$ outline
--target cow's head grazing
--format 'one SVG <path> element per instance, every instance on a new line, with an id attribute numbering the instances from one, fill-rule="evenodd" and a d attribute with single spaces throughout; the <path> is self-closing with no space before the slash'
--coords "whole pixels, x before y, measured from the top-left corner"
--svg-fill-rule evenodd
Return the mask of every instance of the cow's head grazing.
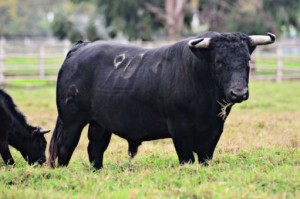
<path id="1" fill-rule="evenodd" d="M 30 164 L 36 163 L 43 164 L 46 160 L 45 152 L 47 144 L 44 134 L 45 134 L 51 131 L 50 130 L 46 130 L 39 128 L 41 127 L 36 127 L 29 125 L 28 124 L 27 128 L 29 135 L 26 140 L 23 140 L 22 147 L 20 151 L 22 155 L 28 162 Z"/>
<path id="2" fill-rule="evenodd" d="M 210 61 L 209 61 L 213 78 L 215 79 L 220 90 L 224 94 L 226 103 L 239 103 L 243 101 L 248 99 L 249 95 L 248 89 L 249 71 L 249 66 L 250 56 L 253 51 L 257 45 L 264 45 L 272 43 L 275 41 L 275 35 L 269 33 L 265 36 L 261 35 L 248 36 L 242 33 L 226 33 L 222 34 L 215 34 L 211 37 L 201 37 L 190 40 L 188 44 L 197 57 L 197 51 L 205 51 L 211 53 L 206 53 L 207 57 Z"/>

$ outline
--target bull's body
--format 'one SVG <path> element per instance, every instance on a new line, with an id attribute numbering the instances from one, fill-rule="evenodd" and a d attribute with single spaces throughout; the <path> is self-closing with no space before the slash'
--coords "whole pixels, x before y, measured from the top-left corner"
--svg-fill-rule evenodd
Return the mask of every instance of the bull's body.
<path id="1" fill-rule="evenodd" d="M 212 157 L 216 145 L 222 133 L 225 120 L 234 102 L 239 102 L 248 98 L 248 91 L 237 97 L 228 96 L 215 74 L 214 61 L 217 53 L 208 49 L 193 49 L 193 44 L 187 45 L 190 38 L 169 46 L 155 49 L 148 49 L 102 41 L 91 43 L 78 43 L 69 53 L 59 73 L 57 85 L 57 104 L 59 115 L 55 132 L 52 139 L 50 151 L 53 162 L 58 154 L 59 164 L 64 165 L 68 164 L 71 155 L 78 142 L 82 128 L 89 123 L 89 137 L 90 141 L 88 149 L 90 161 L 95 163 L 95 168 L 101 168 L 103 155 L 107 147 L 111 136 L 111 132 L 128 140 L 130 146 L 129 150 L 132 156 L 136 153 L 138 145 L 143 141 L 165 138 L 172 138 L 181 163 L 194 161 L 193 152 L 197 153 L 199 162 L 203 162 Z M 246 47 L 250 41 L 244 34 L 229 35 L 223 35 L 232 39 L 236 43 L 229 49 L 233 52 L 226 54 L 220 54 L 218 59 L 234 59 L 234 57 L 246 57 L 243 61 L 247 65 L 250 54 L 256 47 Z M 248 68 L 244 67 L 241 75 L 246 75 L 244 81 L 236 84 L 236 87 L 248 82 Z M 202 37 L 216 37 L 219 33 L 207 33 Z M 228 106 L 222 109 L 225 100 Z"/>
<path id="2" fill-rule="evenodd" d="M 25 160 L 31 163 L 37 162 L 41 164 L 45 162 L 46 159 L 45 154 L 46 144 L 47 144 L 43 134 L 49 132 L 39 129 L 41 128 L 30 126 L 32 125 L 27 124 L 25 116 L 18 110 L 11 97 L 7 93 L 0 89 L 0 153 L 3 159 L 6 164 L 14 164 L 14 161 L 10 152 L 8 145 L 10 145 L 20 151 Z"/>

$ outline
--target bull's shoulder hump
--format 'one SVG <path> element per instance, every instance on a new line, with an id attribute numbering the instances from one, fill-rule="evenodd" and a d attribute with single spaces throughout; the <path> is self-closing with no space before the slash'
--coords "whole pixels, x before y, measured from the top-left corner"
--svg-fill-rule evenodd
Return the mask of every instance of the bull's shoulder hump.
<path id="1" fill-rule="evenodd" d="M 79 40 L 81 41 L 79 41 L 73 45 L 69 51 L 66 56 L 68 59 L 73 53 L 74 55 L 74 52 L 78 51 L 80 49 L 90 43 L 91 42 L 86 42 Z"/>

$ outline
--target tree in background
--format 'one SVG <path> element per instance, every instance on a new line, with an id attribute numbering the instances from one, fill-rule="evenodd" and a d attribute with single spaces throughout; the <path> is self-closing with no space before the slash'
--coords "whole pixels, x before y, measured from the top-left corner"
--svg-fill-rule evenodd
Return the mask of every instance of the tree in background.
<path id="1" fill-rule="evenodd" d="M 187 2 L 187 0 L 165 0 L 165 26 L 168 36 L 170 40 L 174 40 L 176 36 L 181 33 L 182 27 L 183 29 L 184 23 L 185 9 L 184 9 Z"/>
<path id="2" fill-rule="evenodd" d="M 263 4 L 264 10 L 270 13 L 275 21 L 277 25 L 280 29 L 280 32 L 285 32 L 290 33 L 295 30 L 298 32 L 300 31 L 300 1 L 298 0 L 262 0 Z"/>
<path id="3" fill-rule="evenodd" d="M 47 36 L 51 35 L 50 24 L 48 20 L 48 13 L 57 5 L 58 0 L 43 0 L 39 1 L 33 0 L 0 0 L 0 36 L 12 37 L 35 36 Z"/>
<path id="4" fill-rule="evenodd" d="M 136 39 L 140 39 L 146 41 L 151 40 L 155 32 L 161 32 L 164 27 L 165 15 L 164 4 L 164 0 L 157 0 L 141 1 L 131 0 L 121 1 L 99 0 L 95 0 L 97 6 L 100 13 L 104 15 L 105 21 L 105 26 L 109 27 L 114 30 L 123 30 L 123 33 L 127 35 L 130 40 Z"/>
<path id="5" fill-rule="evenodd" d="M 299 33 L 300 27 L 300 0 L 222 0 L 149 0 L 145 1 L 133 0 L 111 1 L 113 0 L 62 0 L 0 0 L 0 36 L 13 37 L 36 36 L 43 37 L 53 35 L 58 38 L 63 39 L 67 38 L 73 41 L 80 39 L 88 39 L 92 41 L 98 39 L 106 39 L 121 36 L 133 40 L 139 39 L 144 41 L 167 37 L 171 40 L 182 36 L 191 34 L 191 24 L 202 28 L 195 30 L 194 34 L 198 34 L 205 30 L 213 30 L 222 32 L 229 31 L 239 31 L 251 34 L 265 34 L 268 30 L 277 34 L 282 33 L 289 35 L 293 33 Z M 194 22 L 200 20 L 200 25 Z"/>
<path id="6" fill-rule="evenodd" d="M 281 28 L 285 28 L 286 32 L 288 33 L 292 25 L 292 27 L 299 31 L 300 4 L 299 0 L 254 0 L 250 1 L 244 0 L 226 0 L 222 1 L 216 0 L 199 0 L 199 13 L 200 21 L 209 25 L 209 29 L 222 32 L 227 31 L 239 31 L 251 34 L 264 34 L 269 31 L 276 33 L 278 35 L 282 32 Z"/>
<path id="7" fill-rule="evenodd" d="M 158 35 L 167 35 L 170 40 L 175 39 L 175 37 L 181 36 L 183 32 L 188 32 L 190 20 L 187 19 L 191 14 L 188 9 L 190 0 L 150 0 L 146 1 L 128 0 L 121 1 L 101 0 L 91 0 L 88 2 L 93 2 L 97 7 L 97 13 L 102 15 L 104 19 L 104 26 L 109 29 L 108 35 L 114 34 L 121 31 L 126 35 L 127 35 L 129 40 L 133 40 L 140 39 L 144 41 L 151 40 Z M 81 3 L 87 1 L 79 0 L 73 0 L 74 3 Z"/>
<path id="8" fill-rule="evenodd" d="M 95 6 L 91 3 L 87 1 L 86 2 L 74 1 L 65 1 L 61 3 L 60 7 L 57 8 L 54 13 L 54 19 L 51 25 L 52 29 L 53 36 L 57 37 L 59 39 L 68 39 L 72 42 L 75 42 L 79 40 L 88 39 L 92 41 L 95 40 L 100 39 L 98 35 L 97 30 L 94 23 L 97 18 Z"/>

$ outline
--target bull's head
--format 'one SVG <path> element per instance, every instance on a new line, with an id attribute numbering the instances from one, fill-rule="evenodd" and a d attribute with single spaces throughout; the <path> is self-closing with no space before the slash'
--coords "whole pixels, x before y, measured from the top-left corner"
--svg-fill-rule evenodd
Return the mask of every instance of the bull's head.
<path id="1" fill-rule="evenodd" d="M 198 53 L 201 51 L 211 52 L 206 54 L 210 64 L 212 75 L 221 91 L 226 99 L 223 99 L 228 103 L 238 103 L 248 99 L 249 95 L 248 88 L 250 55 L 254 50 L 257 45 L 264 45 L 274 43 L 276 36 L 268 32 L 268 35 L 258 35 L 248 36 L 242 33 L 225 33 L 223 34 L 215 34 L 211 37 L 200 38 L 196 38 L 189 41 L 189 46 L 195 54 L 197 56 L 201 55 Z"/>
<path id="2" fill-rule="evenodd" d="M 29 136 L 25 142 L 25 139 L 23 145 L 23 150 L 20 151 L 23 156 L 28 162 L 30 164 L 36 163 L 43 164 L 46 160 L 45 152 L 47 143 L 45 138 L 44 136 L 45 134 L 50 132 L 50 130 L 41 129 L 40 127 L 36 127 L 29 125 L 27 127 L 30 137 Z"/>

